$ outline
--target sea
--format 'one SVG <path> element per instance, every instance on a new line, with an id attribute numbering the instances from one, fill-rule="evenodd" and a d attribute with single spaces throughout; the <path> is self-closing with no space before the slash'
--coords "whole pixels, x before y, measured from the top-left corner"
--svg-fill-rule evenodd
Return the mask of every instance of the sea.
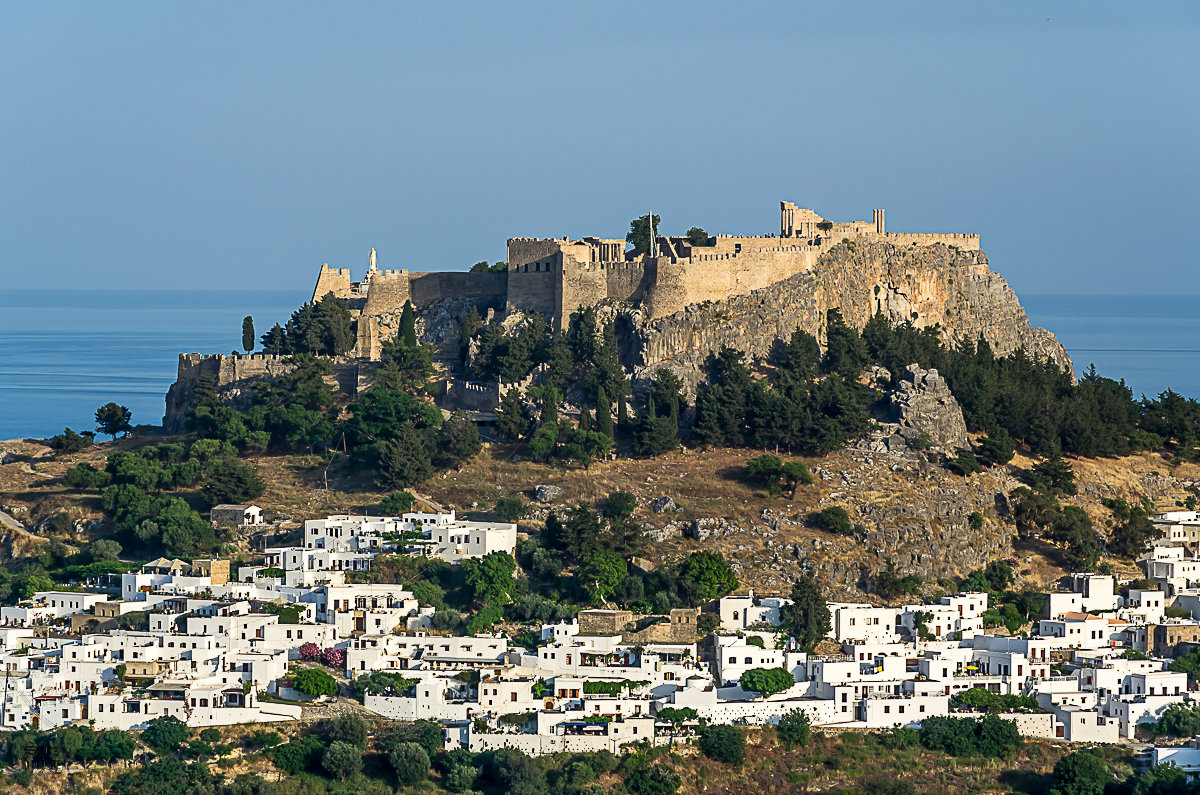
<path id="1" fill-rule="evenodd" d="M 131 409 L 134 424 L 161 424 L 167 388 L 174 381 L 180 352 L 228 353 L 240 348 L 242 317 L 252 315 L 259 336 L 275 322 L 283 323 L 308 296 L 299 289 L 271 291 L 140 291 L 12 290 L 0 292 L 0 439 L 47 437 L 69 427 L 78 431 L 93 429 L 95 408 L 113 400 Z M 1153 396 L 1169 388 L 1188 397 L 1200 397 L 1200 296 L 1145 296 L 1025 294 L 1021 298 L 1032 323 L 1055 332 L 1070 354 L 1080 375 L 1092 364 L 1101 375 L 1124 380 L 1136 396 Z"/>

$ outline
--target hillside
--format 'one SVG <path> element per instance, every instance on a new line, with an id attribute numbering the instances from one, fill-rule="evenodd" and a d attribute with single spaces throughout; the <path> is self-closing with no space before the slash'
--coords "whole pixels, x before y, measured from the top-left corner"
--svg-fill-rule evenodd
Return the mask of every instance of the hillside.
<path id="1" fill-rule="evenodd" d="M 648 535 L 642 565 L 656 565 L 699 549 L 718 549 L 733 561 L 742 585 L 764 594 L 783 594 L 800 571 L 811 569 L 832 597 L 861 598 L 869 576 L 893 560 L 901 573 L 918 573 L 930 588 L 942 577 L 962 576 L 996 558 L 1019 557 L 1018 584 L 1045 587 L 1065 573 L 1061 550 L 1042 540 L 1013 543 L 1014 527 L 1002 510 L 1004 496 L 1021 484 L 1016 473 L 1036 460 L 1020 455 L 1009 465 L 964 478 L 921 460 L 849 449 L 806 461 L 816 476 L 814 485 L 799 487 L 795 495 L 772 496 L 739 476 L 745 461 L 763 451 L 744 449 L 686 449 L 652 458 L 597 462 L 587 470 L 525 461 L 520 448 L 492 444 L 472 462 L 431 479 L 417 493 L 434 504 L 468 513 L 488 511 L 500 497 L 518 496 L 530 501 L 530 516 L 520 523 L 523 532 L 537 533 L 549 507 L 531 501 L 536 485 L 561 487 L 557 507 L 597 501 L 615 490 L 628 491 L 639 499 L 635 517 Z M 27 442 L 3 442 L 7 463 L 0 465 L 0 507 L 33 528 L 60 511 L 68 512 L 78 530 L 65 539 L 82 543 L 101 529 L 88 523 L 103 517 L 97 496 L 68 489 L 58 479 L 70 466 L 87 461 L 100 468 L 108 451 L 140 445 L 139 440 L 122 440 L 58 458 L 49 457 L 47 448 Z M 351 475 L 315 456 L 263 455 L 255 463 L 269 488 L 255 503 L 297 521 L 333 513 L 369 511 L 383 495 L 366 474 Z M 1145 497 L 1164 510 L 1184 500 L 1200 474 L 1197 464 L 1171 465 L 1162 454 L 1146 453 L 1114 459 L 1072 459 L 1080 494 L 1061 501 L 1085 509 L 1103 536 L 1110 513 L 1100 502 L 1110 496 L 1138 503 Z M 805 525 L 809 513 L 838 504 L 868 531 L 862 539 L 831 534 Z M 4 543 L 17 555 L 28 553 L 30 536 L 6 530 Z M 669 497 L 679 509 L 658 515 L 651 504 L 660 497 Z M 984 515 L 983 530 L 970 531 L 967 523 L 972 510 Z M 198 506 L 198 494 L 181 493 Z"/>

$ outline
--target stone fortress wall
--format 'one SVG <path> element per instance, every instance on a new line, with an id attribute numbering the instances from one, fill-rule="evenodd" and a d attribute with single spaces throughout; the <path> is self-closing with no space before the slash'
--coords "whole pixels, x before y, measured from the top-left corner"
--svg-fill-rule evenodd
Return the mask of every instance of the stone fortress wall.
<path id="1" fill-rule="evenodd" d="M 830 222 L 808 209 L 781 201 L 780 235 L 758 236 L 716 235 L 707 246 L 693 246 L 686 238 L 659 236 L 657 256 L 626 254 L 622 241 L 596 238 L 558 239 L 513 238 L 508 241 L 509 279 L 506 304 L 508 311 L 541 311 L 553 314 L 556 328 L 564 328 L 572 312 L 607 299 L 640 305 L 648 319 L 667 317 L 689 306 L 748 294 L 812 269 L 821 255 L 844 240 L 866 243 L 886 242 L 898 246 L 928 246 L 940 244 L 968 251 L 979 250 L 978 234 L 887 233 L 884 210 L 874 210 L 872 222 Z"/>
<path id="2" fill-rule="evenodd" d="M 624 239 L 514 238 L 508 240 L 508 269 L 505 273 L 415 272 L 377 268 L 374 249 L 370 253 L 369 270 L 361 282 L 353 282 L 349 270 L 321 266 L 313 295 L 314 303 L 329 293 L 346 301 L 359 323 L 355 356 L 378 360 L 383 337 L 392 329 L 376 320 L 400 312 L 406 300 L 419 309 L 446 298 L 467 298 L 489 301 L 503 301 L 507 312 L 540 312 L 551 316 L 554 328 L 565 328 L 572 313 L 605 300 L 638 305 L 649 319 L 668 317 L 690 306 L 746 295 L 814 268 L 819 257 L 845 239 L 866 243 L 886 242 L 899 246 L 928 246 L 943 244 L 962 250 L 979 250 L 978 234 L 887 233 L 883 210 L 874 210 L 872 222 L 831 222 L 809 209 L 781 201 L 779 235 L 749 236 L 717 235 L 705 246 L 694 246 L 684 237 L 658 236 L 656 257 L 627 252 Z"/>

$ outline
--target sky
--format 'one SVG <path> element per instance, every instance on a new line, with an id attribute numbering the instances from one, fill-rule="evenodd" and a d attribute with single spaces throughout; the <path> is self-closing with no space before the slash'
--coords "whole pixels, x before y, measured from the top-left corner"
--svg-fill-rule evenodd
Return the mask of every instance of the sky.
<path id="1" fill-rule="evenodd" d="M 759 234 L 778 231 L 778 201 L 789 200 L 837 220 L 870 219 L 872 208 L 886 207 L 889 231 L 977 231 L 993 266 L 1021 293 L 1194 293 L 1195 246 L 1188 238 L 1200 208 L 1199 3 L 761 2 L 460 3 L 0 3 L 0 273 L 9 288 L 309 288 L 322 261 L 362 274 L 373 246 L 383 267 L 462 270 L 479 260 L 503 260 L 506 238 L 518 236 L 624 236 L 630 219 L 653 209 L 668 234 L 699 225 L 712 233 Z"/>

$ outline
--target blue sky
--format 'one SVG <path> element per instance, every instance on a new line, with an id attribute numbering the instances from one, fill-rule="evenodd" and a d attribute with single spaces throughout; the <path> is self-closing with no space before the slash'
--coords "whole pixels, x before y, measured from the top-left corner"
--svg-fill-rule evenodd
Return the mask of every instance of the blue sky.
<path id="1" fill-rule="evenodd" d="M 387 268 L 463 269 L 479 259 L 502 260 L 507 236 L 623 236 L 630 218 L 653 207 L 669 233 L 700 225 L 712 232 L 755 234 L 778 230 L 778 200 L 789 199 L 837 220 L 869 219 L 874 207 L 886 207 L 892 231 L 976 231 L 995 268 L 1020 292 L 1192 293 L 1200 174 L 1198 3 L 971 3 L 940 3 L 391 3 L 37 3 L 0 5 L 0 266 L 10 287 L 307 288 L 321 261 L 362 271 L 371 246 Z"/>

